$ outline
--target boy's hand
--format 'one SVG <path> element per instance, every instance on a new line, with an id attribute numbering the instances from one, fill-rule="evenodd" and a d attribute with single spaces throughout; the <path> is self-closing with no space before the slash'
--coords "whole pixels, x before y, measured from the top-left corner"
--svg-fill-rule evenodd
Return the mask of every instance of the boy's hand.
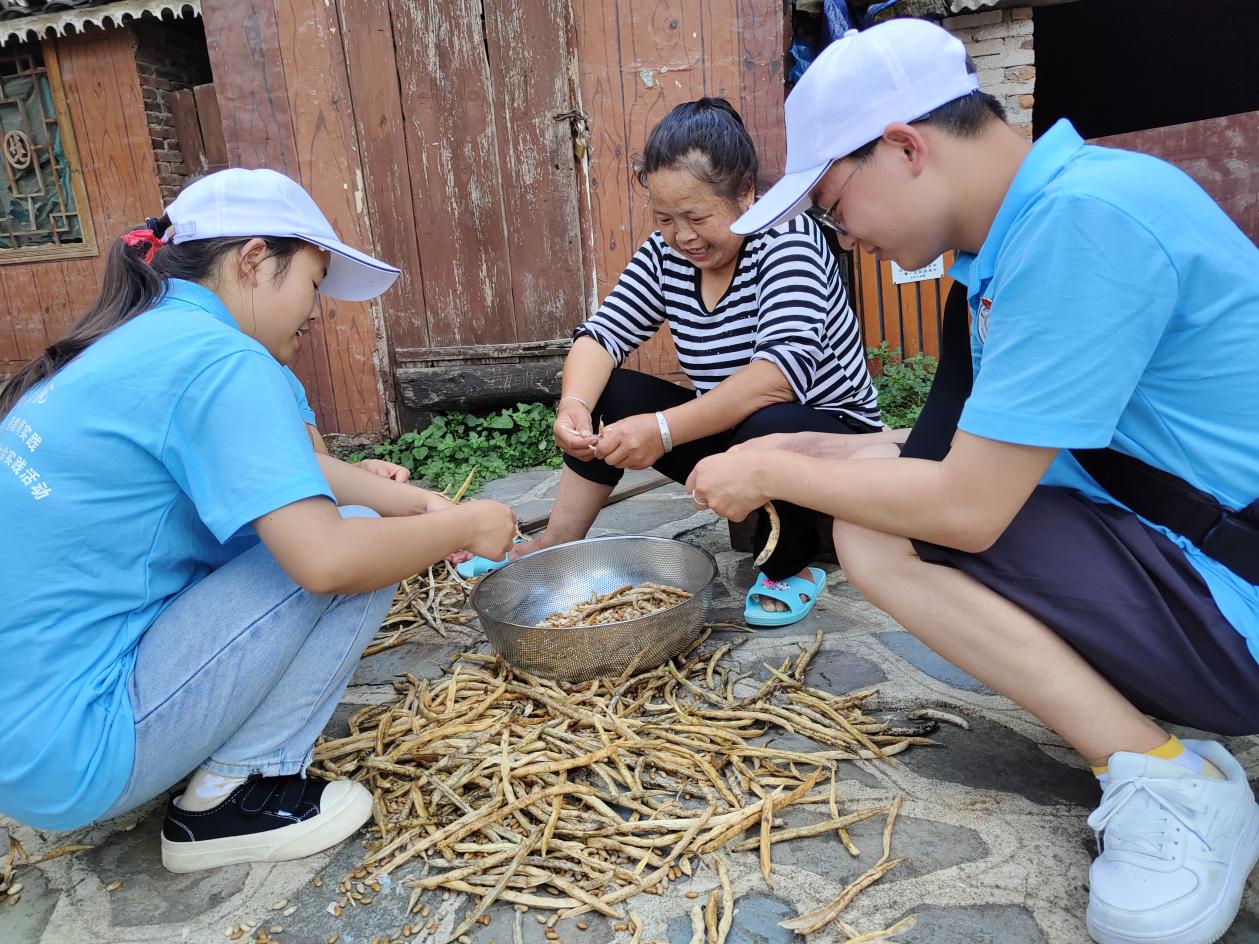
<path id="1" fill-rule="evenodd" d="M 697 506 L 708 508 L 723 518 L 734 521 L 741 521 L 772 497 L 762 484 L 765 474 L 764 467 L 786 453 L 778 450 L 749 450 L 740 455 L 727 452 L 706 457 L 697 464 L 686 482 L 686 486 Z"/>

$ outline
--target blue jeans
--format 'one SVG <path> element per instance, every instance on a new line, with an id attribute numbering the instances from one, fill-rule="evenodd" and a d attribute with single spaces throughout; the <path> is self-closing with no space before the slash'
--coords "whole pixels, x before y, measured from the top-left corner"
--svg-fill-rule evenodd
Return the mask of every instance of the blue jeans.
<path id="1" fill-rule="evenodd" d="M 378 629 L 394 595 L 395 586 L 357 595 L 320 596 L 305 591 L 290 579 L 265 546 L 259 545 L 232 560 L 177 596 L 141 638 L 128 689 L 135 719 L 135 759 L 129 783 L 102 820 L 121 814 L 164 792 L 200 765 L 223 776 L 244 777 L 256 772 L 268 777 L 300 773 L 308 766 L 313 745 L 334 711 L 363 652 Z M 375 517 L 369 509 L 349 505 L 340 509 L 342 517 Z"/>

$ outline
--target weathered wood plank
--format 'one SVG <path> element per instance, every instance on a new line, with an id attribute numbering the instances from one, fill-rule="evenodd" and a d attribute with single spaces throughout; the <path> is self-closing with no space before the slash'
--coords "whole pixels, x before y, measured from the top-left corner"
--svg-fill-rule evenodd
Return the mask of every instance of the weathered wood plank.
<path id="1" fill-rule="evenodd" d="M 48 340 L 42 315 L 42 306 L 30 265 L 0 266 L 0 290 L 4 295 L 8 310 L 7 320 L 10 336 L 10 355 L 24 361 L 31 359 L 47 345 Z"/>
<path id="2" fill-rule="evenodd" d="M 589 119 L 588 182 L 594 251 L 595 295 L 600 300 L 607 295 L 637 247 L 631 240 L 629 227 L 630 177 L 623 81 L 621 77 L 618 0 L 574 0 L 573 9 L 582 107 Z"/>
<path id="3" fill-rule="evenodd" d="M 702 64 L 704 76 L 704 95 L 726 98 L 737 109 L 741 108 L 742 82 L 744 78 L 740 60 L 739 18 L 736 11 L 730 4 L 723 2 L 705 2 L 700 5 L 701 21 Z"/>
<path id="4" fill-rule="evenodd" d="M 565 357 L 571 347 L 571 341 L 566 338 L 549 340 L 489 345 L 480 345 L 434 348 L 396 348 L 395 359 L 400 363 L 414 364 L 422 362 L 461 361 L 466 363 L 471 361 Z"/>
<path id="5" fill-rule="evenodd" d="M 1259 110 L 1234 115 L 1094 139 L 1091 143 L 1138 151 L 1156 156 L 1177 165 L 1207 191 L 1252 241 L 1259 242 Z"/>
<path id="6" fill-rule="evenodd" d="M 110 31 L 57 41 L 63 83 L 76 128 L 86 187 L 90 187 L 89 199 L 105 197 L 103 205 L 91 209 L 102 249 L 125 230 L 162 207 L 140 88 L 134 62 L 134 37 L 125 31 Z"/>
<path id="7" fill-rule="evenodd" d="M 516 338 L 520 340 L 549 339 L 568 332 L 583 315 L 583 253 L 577 202 L 578 191 L 571 120 L 565 116 L 575 108 L 569 77 L 574 50 L 570 49 L 569 0 L 519 0 L 485 5 L 485 23 L 502 178 L 503 204 L 509 234 L 510 272 Z"/>
<path id="8" fill-rule="evenodd" d="M 473 365 L 469 364 L 427 367 L 399 367 L 394 374 L 404 405 L 415 412 L 438 412 L 448 410 L 486 409 L 513 403 L 556 399 L 560 389 L 559 375 L 563 362 L 559 358 L 512 364 Z"/>
<path id="9" fill-rule="evenodd" d="M 626 108 L 627 143 L 630 155 L 641 153 L 651 129 L 678 103 L 697 99 L 705 93 L 705 71 L 701 12 L 705 5 L 678 0 L 665 0 L 649 5 L 626 3 L 620 5 L 622 56 L 621 62 Z M 677 370 L 676 352 L 668 328 L 663 328 L 637 351 L 633 366 L 647 373 L 662 374 Z M 630 238 L 635 251 L 654 229 L 646 192 L 639 186 L 631 188 Z M 734 16 L 729 0 L 712 0 L 707 4 L 711 20 Z"/>
<path id="10" fill-rule="evenodd" d="M 434 346 L 517 340 L 513 322 L 502 319 L 512 285 L 496 122 L 480 0 L 390 0 L 418 237 L 425 278 L 424 289 L 430 341 Z M 530 220 L 510 220 L 514 239 L 530 239 Z"/>
<path id="11" fill-rule="evenodd" d="M 785 165 L 784 58 L 789 39 L 789 21 L 784 15 L 783 4 L 778 0 L 732 0 L 731 16 L 738 17 L 742 76 L 739 108 L 744 121 L 757 145 L 762 177 L 769 185 L 781 177 Z"/>
<path id="12" fill-rule="evenodd" d="M 662 0 L 651 4 L 624 3 L 620 4 L 623 82 L 627 120 L 627 144 L 631 155 L 640 153 L 652 128 L 677 104 L 701 97 L 704 92 L 703 48 L 700 38 L 700 5 L 680 0 Z M 635 186 L 630 218 L 630 238 L 636 250 L 654 229 L 645 191 Z M 712 0 L 724 8 L 730 0 Z"/>
<path id="13" fill-rule="evenodd" d="M 626 485 L 624 479 L 602 502 L 601 507 L 604 508 L 671 483 L 672 479 L 658 472 L 653 478 L 633 485 Z M 525 535 L 544 529 L 550 521 L 551 511 L 547 513 L 527 519 L 522 520 L 519 525 L 520 532 Z"/>
<path id="14" fill-rule="evenodd" d="M 160 215 L 162 203 L 134 57 L 134 38 L 129 32 L 112 30 L 50 41 L 59 66 L 68 109 L 75 131 L 87 200 L 99 249 L 99 256 L 33 266 L 49 342 L 62 337 L 96 298 L 108 248 L 123 231 L 141 223 L 147 216 Z"/>
<path id="15" fill-rule="evenodd" d="M 176 136 L 185 167 L 190 175 L 198 175 L 207 172 L 209 164 L 197 111 L 197 103 L 192 89 L 181 89 L 170 93 L 168 99 Z"/>
<path id="16" fill-rule="evenodd" d="M 202 0 L 202 14 L 229 161 L 233 166 L 267 167 L 296 176 L 298 162 L 283 65 L 280 57 L 275 8 L 271 0 Z"/>
<path id="17" fill-rule="evenodd" d="M 350 245 L 373 251 L 364 208 L 363 175 L 336 10 L 322 0 L 275 0 L 276 28 L 296 146 L 298 178 L 328 219 L 338 236 Z M 313 367 L 313 374 L 302 373 L 303 380 L 313 379 L 311 402 L 327 431 L 349 433 L 379 431 L 385 427 L 384 404 L 375 366 L 377 325 L 370 305 L 323 298 L 324 315 L 310 335 L 314 343 L 304 346 L 313 356 L 303 367 Z"/>
<path id="18" fill-rule="evenodd" d="M 45 41 L 46 60 L 59 64 L 67 109 L 76 134 L 89 215 L 95 229 L 101 256 L 5 266 L 0 277 L 0 374 L 7 375 L 69 330 L 97 293 L 105 250 L 122 230 L 158 210 L 160 199 L 134 59 L 133 37 L 127 31 L 111 31 Z"/>
<path id="19" fill-rule="evenodd" d="M 422 270 L 415 222 L 416 216 L 406 136 L 400 132 L 404 121 L 395 56 L 393 28 L 388 5 L 377 0 L 340 0 L 341 23 L 353 108 L 361 148 L 367 213 L 381 257 L 403 270 L 393 289 L 380 300 L 388 343 L 395 348 L 426 347 L 429 343 Z"/>
<path id="20" fill-rule="evenodd" d="M 206 171 L 211 172 L 226 168 L 229 164 L 229 157 L 217 94 L 213 82 L 193 87 L 192 91 L 196 105 L 198 126 L 205 149 Z"/>

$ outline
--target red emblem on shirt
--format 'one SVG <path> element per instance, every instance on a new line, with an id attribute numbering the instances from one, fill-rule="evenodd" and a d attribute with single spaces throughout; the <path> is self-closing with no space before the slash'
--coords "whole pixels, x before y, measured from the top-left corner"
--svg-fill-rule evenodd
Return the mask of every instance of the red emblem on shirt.
<path id="1" fill-rule="evenodd" d="M 981 342 L 985 341 L 988 331 L 992 302 L 992 298 L 982 297 L 977 312 L 975 313 L 976 329 L 978 337 Z"/>

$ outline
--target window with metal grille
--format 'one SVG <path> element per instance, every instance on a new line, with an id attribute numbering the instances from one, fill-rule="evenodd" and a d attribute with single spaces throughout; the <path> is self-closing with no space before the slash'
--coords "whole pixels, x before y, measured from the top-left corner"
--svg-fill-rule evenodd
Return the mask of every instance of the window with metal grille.
<path id="1" fill-rule="evenodd" d="M 0 50 L 0 164 L 4 165 L 0 189 L 0 264 L 96 254 L 96 244 L 82 183 L 82 177 L 53 49 L 31 43 Z"/>

